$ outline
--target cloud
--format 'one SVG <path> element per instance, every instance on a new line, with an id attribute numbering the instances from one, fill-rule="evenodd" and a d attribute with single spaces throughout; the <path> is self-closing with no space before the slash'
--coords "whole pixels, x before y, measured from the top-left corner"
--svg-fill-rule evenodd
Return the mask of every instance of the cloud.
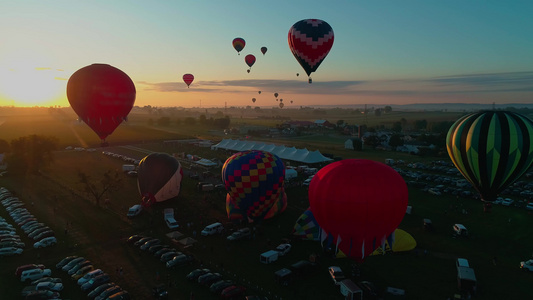
<path id="1" fill-rule="evenodd" d="M 533 71 L 524 72 L 506 72 L 498 73 L 466 74 L 415 79 L 375 80 L 359 81 L 315 81 L 311 84 L 304 80 L 261 80 L 257 79 L 241 80 L 201 81 L 193 83 L 189 89 L 182 82 L 164 82 L 154 83 L 142 81 L 138 83 L 144 86 L 145 90 L 164 92 L 205 92 L 228 93 L 249 93 L 250 87 L 259 91 L 277 91 L 280 95 L 287 94 L 339 95 L 411 96 L 457 94 L 533 92 Z"/>

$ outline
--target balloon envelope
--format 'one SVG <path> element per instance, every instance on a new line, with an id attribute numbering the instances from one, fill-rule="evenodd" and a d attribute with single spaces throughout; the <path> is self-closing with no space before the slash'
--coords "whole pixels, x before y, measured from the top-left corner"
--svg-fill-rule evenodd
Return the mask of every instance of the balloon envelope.
<path id="1" fill-rule="evenodd" d="M 261 51 L 263 55 L 267 52 L 267 47 L 261 47 Z"/>
<path id="2" fill-rule="evenodd" d="M 255 103 L 256 102 L 256 98 L 252 98 L 252 102 Z"/>
<path id="3" fill-rule="evenodd" d="M 486 111 L 466 115 L 455 122 L 449 130 L 446 141 L 448 153 L 455 166 L 480 194 L 483 201 L 494 201 L 499 193 L 525 173 L 533 161 L 533 122 L 524 116 L 516 113 L 504 111 Z"/>
<path id="4" fill-rule="evenodd" d="M 281 159 L 272 153 L 255 150 L 238 152 L 227 159 L 222 169 L 222 177 L 226 188 L 231 198 L 232 204 L 238 209 L 244 212 L 247 217 L 255 221 L 263 219 L 270 209 L 282 195 L 284 182 L 285 168 Z"/>
<path id="5" fill-rule="evenodd" d="M 279 94 L 277 92 L 273 94 L 275 95 L 274 96 L 277 98 Z"/>
<path id="6" fill-rule="evenodd" d="M 239 37 L 233 40 L 232 44 L 235 50 L 240 54 L 239 52 L 242 51 L 246 44 L 244 39 Z"/>
<path id="7" fill-rule="evenodd" d="M 279 107 L 282 108 L 284 107 L 284 103 L 280 102 Z"/>
<path id="8" fill-rule="evenodd" d="M 313 214 L 309 208 L 303 212 L 297 220 L 293 228 L 293 235 L 305 240 L 313 240 L 318 241 L 320 238 L 320 228 Z"/>
<path id="9" fill-rule="evenodd" d="M 229 192 L 226 197 L 226 210 L 228 217 L 231 221 L 239 221 L 247 219 L 246 213 L 241 210 L 236 208 L 233 203 Z M 263 219 L 266 220 L 278 215 L 286 210 L 288 202 L 287 201 L 287 196 L 284 191 L 281 196 L 269 210 L 265 215 Z"/>
<path id="10" fill-rule="evenodd" d="M 162 202 L 178 196 L 180 190 L 181 182 L 183 175 L 180 163 L 173 157 L 165 153 L 152 153 L 142 159 L 138 168 L 138 187 L 140 195 L 143 199 L 141 203 L 145 206 L 149 206 L 155 202 Z"/>
<path id="11" fill-rule="evenodd" d="M 194 76 L 191 74 L 184 74 L 183 77 L 183 81 L 187 84 L 188 88 L 193 81 L 194 79 Z"/>
<path id="12" fill-rule="evenodd" d="M 332 47 L 334 39 L 334 34 L 330 25 L 325 21 L 317 19 L 305 19 L 294 24 L 290 29 L 288 35 L 288 41 L 290 49 L 296 59 L 308 75 L 311 73 L 316 71 L 327 55 Z"/>
<path id="13" fill-rule="evenodd" d="M 133 82 L 127 74 L 116 68 L 106 64 L 93 64 L 82 68 L 72 74 L 67 83 L 67 95 L 69 103 L 78 116 L 82 120 L 104 141 L 108 135 L 112 134 L 122 121 L 126 119 L 134 104 L 136 95 L 136 90 Z"/>
<path id="14" fill-rule="evenodd" d="M 392 168 L 382 163 L 361 159 L 347 159 L 332 163 L 319 170 L 310 183 L 308 192 L 311 210 L 317 222 L 326 233 L 334 238 L 339 249 L 349 257 L 361 261 L 383 243 L 386 238 L 398 227 L 406 211 L 408 196 L 407 187 L 402 177 Z"/>
<path id="15" fill-rule="evenodd" d="M 251 54 L 249 54 L 245 56 L 245 61 L 247 65 L 251 68 L 254 64 L 256 60 L 255 56 Z"/>

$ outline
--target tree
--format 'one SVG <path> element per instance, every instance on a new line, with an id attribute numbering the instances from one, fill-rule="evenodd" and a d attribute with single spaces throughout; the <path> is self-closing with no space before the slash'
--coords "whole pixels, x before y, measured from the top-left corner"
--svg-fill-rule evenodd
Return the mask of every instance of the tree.
<path id="1" fill-rule="evenodd" d="M 28 135 L 30 136 L 21 137 L 11 141 L 11 153 L 5 158 L 10 172 L 14 173 L 23 174 L 28 173 L 37 174 L 40 169 L 49 166 L 53 159 L 53 151 L 57 149 L 59 141 L 56 137 L 35 135 Z"/>
<path id="2" fill-rule="evenodd" d="M 196 119 L 192 117 L 186 117 L 184 120 L 184 124 L 187 125 L 195 125 L 196 123 Z"/>
<path id="3" fill-rule="evenodd" d="M 414 125 L 416 130 L 426 130 L 427 128 L 427 120 L 423 119 L 425 120 L 416 120 Z"/>
<path id="4" fill-rule="evenodd" d="M 394 122 L 392 127 L 392 131 L 397 132 L 401 132 L 402 130 L 402 125 L 400 121 L 396 121 L 398 122 Z"/>
<path id="5" fill-rule="evenodd" d="M 404 142 L 400 136 L 399 134 L 394 134 L 390 137 L 389 144 L 390 146 L 394 148 L 399 147 L 397 146 L 401 146 L 405 143 Z"/>
<path id="6" fill-rule="evenodd" d="M 206 119 L 207 121 L 206 115 L 203 114 L 199 116 L 199 123 L 203 125 L 206 124 Z"/>
<path id="7" fill-rule="evenodd" d="M 377 135 L 370 135 L 364 139 L 364 144 L 367 145 L 375 147 L 379 145 L 380 145 L 381 142 Z"/>
<path id="8" fill-rule="evenodd" d="M 385 106 L 384 109 L 385 114 L 386 113 L 390 113 L 392 111 L 392 107 L 390 106 Z"/>
<path id="9" fill-rule="evenodd" d="M 93 197 L 95 200 L 96 205 L 100 205 L 100 201 L 106 192 L 111 192 L 119 190 L 123 185 L 123 176 L 117 171 L 108 170 L 103 174 L 103 178 L 98 182 L 94 180 L 88 175 L 78 170 L 79 182 L 83 185 L 85 193 Z"/>
<path id="10" fill-rule="evenodd" d="M 10 146 L 8 142 L 6 140 L 0 139 L 0 153 L 9 153 L 10 151 Z"/>

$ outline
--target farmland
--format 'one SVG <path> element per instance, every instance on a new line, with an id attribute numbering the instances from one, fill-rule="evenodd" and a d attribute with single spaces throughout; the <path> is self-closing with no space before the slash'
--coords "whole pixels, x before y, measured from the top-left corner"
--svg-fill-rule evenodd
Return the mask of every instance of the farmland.
<path id="1" fill-rule="evenodd" d="M 151 288 L 159 282 L 170 283 L 169 294 L 171 299 L 187 299 L 192 291 L 198 299 L 215 299 L 206 288 L 185 280 L 185 274 L 201 265 L 220 272 L 225 278 L 234 280 L 247 287 L 250 294 L 258 294 L 274 299 L 342 299 L 337 287 L 333 284 L 326 271 L 329 265 L 338 265 L 349 274 L 353 261 L 345 258 L 336 259 L 325 255 L 318 242 L 296 240 L 290 235 L 295 221 L 308 206 L 307 188 L 295 186 L 287 189 L 289 206 L 283 214 L 258 226 L 256 239 L 230 244 L 225 241 L 225 236 L 197 237 L 198 243 L 186 248 L 165 236 L 169 231 L 163 222 L 162 209 L 173 206 L 182 234 L 191 237 L 209 223 L 221 220 L 229 231 L 234 226 L 225 221 L 225 191 L 197 192 L 196 185 L 198 181 L 186 176 L 183 180 L 180 195 L 175 199 L 155 205 L 135 219 L 127 219 L 125 215 L 128 207 L 139 202 L 136 179 L 124 176 L 124 186 L 118 191 L 107 194 L 108 203 L 97 205 L 85 194 L 77 176 L 79 170 L 97 179 L 107 170 L 120 170 L 123 160 L 104 155 L 99 147 L 95 152 L 66 150 L 56 151 L 54 162 L 39 175 L 0 177 L 0 185 L 16 193 L 39 220 L 53 228 L 60 243 L 52 248 L 32 249 L 28 238 L 23 255 L 10 258 L 0 257 L 0 293 L 10 299 L 16 299 L 23 285 L 12 275 L 16 267 L 28 263 L 43 263 L 65 282 L 64 298 L 80 299 L 84 297 L 75 283 L 55 268 L 55 264 L 67 255 L 83 256 L 92 261 L 95 266 L 109 273 L 114 281 L 133 295 L 135 300 L 150 298 Z M 530 258 L 533 245 L 530 235 L 533 216 L 522 208 L 495 206 L 491 213 L 484 213 L 478 200 L 447 195 L 435 196 L 409 186 L 409 205 L 413 207 L 412 214 L 406 214 L 399 227 L 412 235 L 418 243 L 415 251 L 368 257 L 361 265 L 361 280 L 373 281 L 382 292 L 388 286 L 404 289 L 410 299 L 445 299 L 457 292 L 455 258 L 466 257 L 477 272 L 479 299 L 526 299 L 533 294 L 530 288 L 531 276 L 519 269 L 519 261 Z M 151 151 L 172 153 L 183 152 L 224 161 L 228 154 L 187 144 L 165 145 L 162 141 L 202 137 L 221 140 L 220 131 L 210 131 L 200 126 L 147 126 L 147 119 L 156 117 L 140 113 L 132 115 L 127 123 L 120 126 L 108 140 L 111 145 L 104 150 L 140 159 Z M 59 138 L 61 150 L 67 146 L 98 147 L 100 140 L 83 124 L 73 120 L 72 115 L 42 114 L 2 115 L 0 139 L 9 140 L 29 134 L 53 135 Z M 289 140 L 282 138 L 269 141 L 334 154 L 343 158 L 365 158 L 384 162 L 385 158 L 403 159 L 407 162 L 429 161 L 433 159 L 385 151 L 352 151 L 344 149 L 343 138 L 332 135 L 305 136 Z M 195 256 L 195 263 L 169 271 L 155 258 L 126 243 L 126 238 L 133 234 L 142 234 L 157 237 L 181 251 Z M 310 255 L 320 255 L 316 271 L 306 274 L 287 287 L 281 286 L 274 281 L 274 272 L 295 262 L 309 259 Z M 259 254 L 276 246 L 285 238 L 291 238 L 293 246 L 289 253 L 270 266 L 259 263 Z M 415 119 L 453 120 L 459 114 L 443 113 L 396 113 L 379 122 L 390 123 L 402 118 Z M 469 238 L 453 238 L 451 228 L 454 223 L 463 223 L 471 233 Z M 422 226 L 422 218 L 431 218 L 436 229 L 432 232 L 425 231 Z M 266 124 L 264 120 L 242 119 L 237 115 L 232 117 L 232 125 L 240 122 Z M 351 116 L 340 114 L 327 116 L 334 121 Z M 124 268 L 124 277 L 115 272 L 117 267 Z M 0 216 L 10 219 L 2 207 Z M 189 164 L 184 164 L 186 174 L 190 171 Z M 211 171 L 218 176 L 219 168 Z M 353 117 L 352 122 L 363 122 Z"/>

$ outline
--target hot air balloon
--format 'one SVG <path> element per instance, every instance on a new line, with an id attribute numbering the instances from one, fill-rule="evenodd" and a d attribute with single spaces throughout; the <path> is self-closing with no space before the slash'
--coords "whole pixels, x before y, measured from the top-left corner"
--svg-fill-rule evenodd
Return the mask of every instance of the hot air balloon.
<path id="1" fill-rule="evenodd" d="M 279 94 L 277 92 L 275 93 L 274 94 L 275 98 L 277 98 Z"/>
<path id="2" fill-rule="evenodd" d="M 361 261 L 378 247 L 384 243 L 386 239 L 398 226 L 402 220 L 407 208 L 408 193 L 406 184 L 402 177 L 393 169 L 385 164 L 369 160 L 359 159 L 346 159 L 329 164 L 319 170 L 310 183 L 308 194 L 311 210 L 318 223 L 323 230 L 334 238 L 336 247 L 349 257 Z"/>
<path id="3" fill-rule="evenodd" d="M 232 199 L 229 192 L 226 197 L 226 210 L 228 217 L 231 221 L 242 221 L 248 219 L 246 215 L 243 211 L 236 208 L 233 204 L 231 200 Z M 284 191 L 281 196 L 269 210 L 265 215 L 263 219 L 266 220 L 278 215 L 286 210 L 288 202 L 287 201 L 287 196 Z"/>
<path id="4" fill-rule="evenodd" d="M 309 207 L 307 210 L 302 213 L 302 214 L 297 220 L 293 228 L 293 235 L 306 240 L 313 240 L 318 241 L 320 236 L 320 227 L 317 222 Z"/>
<path id="5" fill-rule="evenodd" d="M 255 103 L 256 102 L 256 98 L 252 98 L 252 102 Z"/>
<path id="6" fill-rule="evenodd" d="M 267 47 L 261 47 L 261 51 L 264 56 L 267 51 Z"/>
<path id="7" fill-rule="evenodd" d="M 233 40 L 232 44 L 234 48 L 238 53 L 240 56 L 240 51 L 242 51 L 244 49 L 245 45 L 246 44 L 244 39 L 238 37 Z"/>
<path id="8" fill-rule="evenodd" d="M 251 54 L 247 54 L 249 55 L 246 55 L 245 60 L 246 64 L 251 68 L 249 69 L 248 70 L 249 73 L 252 66 L 253 66 L 256 60 L 255 56 Z"/>
<path id="9" fill-rule="evenodd" d="M 297 78 L 299 75 L 299 73 L 296 73 Z"/>
<path id="10" fill-rule="evenodd" d="M 285 168 L 281 159 L 275 155 L 267 152 L 256 150 L 249 150 L 251 151 L 238 152 L 227 159 L 222 169 L 222 176 L 226 188 L 231 198 L 231 202 L 236 209 L 241 211 L 250 219 L 254 221 L 259 221 L 263 219 L 270 209 L 282 195 L 284 182 Z"/>
<path id="11" fill-rule="evenodd" d="M 258 94 L 261 94 L 261 91 L 258 91 Z"/>
<path id="12" fill-rule="evenodd" d="M 99 136 L 102 141 L 102 145 L 106 144 L 105 139 L 109 135 L 126 119 L 134 104 L 136 95 L 136 90 L 133 82 L 127 74 L 116 68 L 106 64 L 93 64 L 82 68 L 72 74 L 68 81 L 66 91 L 69 103 L 78 116 L 82 120 Z"/>
<path id="13" fill-rule="evenodd" d="M 141 203 L 145 208 L 157 202 L 166 201 L 179 195 L 181 183 L 183 175 L 182 169 L 179 162 L 173 157 L 165 153 L 152 153 L 142 159 L 138 167 L 138 189 L 143 201 Z"/>
<path id="14" fill-rule="evenodd" d="M 191 74 L 184 74 L 183 77 L 183 81 L 187 84 L 188 88 L 193 81 L 194 79 L 194 76 Z"/>
<path id="15" fill-rule="evenodd" d="M 330 25 L 326 21 L 315 19 L 304 19 L 294 24 L 290 29 L 288 35 L 288 42 L 291 51 L 297 60 L 310 78 L 310 74 L 316 71 L 331 49 L 334 41 L 334 34 Z M 313 81 L 309 80 L 309 84 Z"/>
<path id="16" fill-rule="evenodd" d="M 470 114 L 458 119 L 450 128 L 446 139 L 448 154 L 457 168 L 479 193 L 485 204 L 485 209 L 490 209 L 490 202 L 494 201 L 499 193 L 525 173 L 532 163 L 533 159 L 533 122 L 521 114 L 505 111 L 485 111 Z"/>
<path id="17" fill-rule="evenodd" d="M 283 99 L 281 98 L 278 100 L 281 102 L 283 102 Z"/>
<path id="18" fill-rule="evenodd" d="M 280 102 L 279 107 L 281 108 L 285 107 L 284 106 L 283 102 Z"/>
<path id="19" fill-rule="evenodd" d="M 291 100 L 290 102 L 292 105 L 293 101 L 293 100 Z"/>

